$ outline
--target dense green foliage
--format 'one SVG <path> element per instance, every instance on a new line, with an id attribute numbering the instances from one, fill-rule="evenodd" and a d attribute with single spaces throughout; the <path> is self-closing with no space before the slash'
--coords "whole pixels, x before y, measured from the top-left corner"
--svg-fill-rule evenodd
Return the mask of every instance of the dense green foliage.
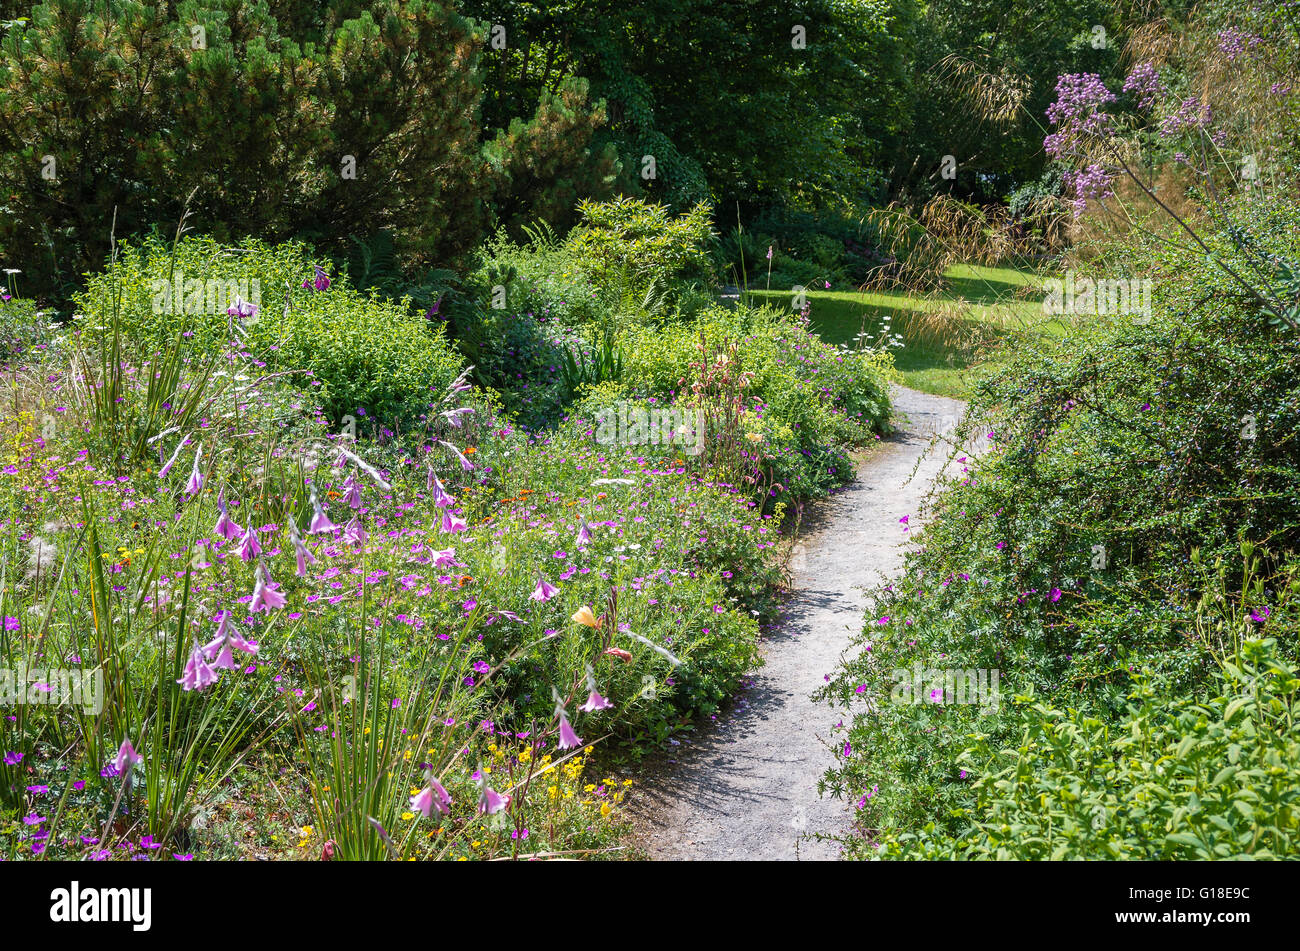
<path id="1" fill-rule="evenodd" d="M 152 2 L 144 0 L 51 0 L 31 7 L 29 19 L 9 23 L 0 51 L 0 150 L 11 157 L 0 171 L 0 191 L 5 196 L 0 245 L 8 257 L 20 252 L 37 290 L 63 290 L 103 260 L 113 233 L 119 238 L 157 229 L 169 235 L 186 208 L 189 226 L 224 240 L 305 238 L 327 252 L 343 251 L 348 237 L 392 231 L 410 262 L 452 262 L 478 243 L 499 207 L 506 218 L 569 211 L 575 199 L 606 188 L 614 173 L 613 158 L 586 148 L 600 117 L 579 81 L 566 84 L 525 115 L 509 117 L 494 134 L 480 125 L 480 36 L 471 22 L 437 0 L 269 4 L 247 0 Z"/>
<path id="2" fill-rule="evenodd" d="M 928 825 L 920 834 L 904 833 L 887 843 L 888 854 L 912 858 L 1200 860 L 1291 857 L 1300 846 L 1300 760 L 1296 729 L 1300 683 L 1294 665 L 1278 658 L 1274 639 L 1244 641 L 1240 656 L 1218 673 L 1208 701 L 1168 694 L 1150 681 L 1137 683 L 1131 706 L 1113 726 L 1101 718 L 1017 697 L 1023 732 L 1016 746 L 998 750 L 982 735 L 960 761 L 980 773 L 972 783 L 974 803 L 954 813 L 953 819 L 970 825 L 955 839 Z"/>
<path id="3" fill-rule="evenodd" d="M 579 200 L 638 193 L 682 211 L 703 200 L 748 224 L 821 271 L 856 277 L 881 254 L 874 235 L 860 226 L 868 205 L 883 196 L 926 196 L 938 190 L 995 201 L 1042 174 L 1041 117 L 1057 73 L 1090 70 L 1114 78 L 1125 20 L 1091 0 L 1034 5 L 973 2 L 935 6 L 904 0 L 821 0 L 794 11 L 771 2 L 684 3 L 649 0 L 629 8 L 465 2 L 193 0 L 47 0 L 4 4 L 0 68 L 0 149 L 13 158 L 0 169 L 0 255 L 21 257 L 32 290 L 63 304 L 83 274 L 103 262 L 112 239 L 171 232 L 187 207 L 191 227 L 226 241 L 304 239 L 341 261 L 359 240 L 393 237 L 401 271 L 453 267 L 498 225 L 517 241 L 537 218 L 564 232 L 576 221 Z M 956 161 L 955 178 L 939 175 L 945 154 Z"/>

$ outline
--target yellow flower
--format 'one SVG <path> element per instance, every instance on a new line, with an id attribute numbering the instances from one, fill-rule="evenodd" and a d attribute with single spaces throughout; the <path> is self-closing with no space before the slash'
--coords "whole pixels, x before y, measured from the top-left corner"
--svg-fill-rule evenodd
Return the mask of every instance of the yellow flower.
<path id="1" fill-rule="evenodd" d="M 401 816 L 402 820 L 409 821 L 415 818 L 415 814 L 411 812 L 407 811 L 402 813 Z"/>
<path id="2" fill-rule="evenodd" d="M 602 802 L 600 808 L 601 816 L 607 817 L 614 811 L 608 802 Z"/>
<path id="3" fill-rule="evenodd" d="M 599 622 L 590 606 L 583 605 L 572 616 L 572 620 L 576 623 L 593 628 L 599 628 Z"/>

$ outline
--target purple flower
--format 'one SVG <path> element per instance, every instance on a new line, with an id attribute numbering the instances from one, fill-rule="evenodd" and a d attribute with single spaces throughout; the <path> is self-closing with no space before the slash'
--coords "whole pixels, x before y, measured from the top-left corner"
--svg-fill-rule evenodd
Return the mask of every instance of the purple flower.
<path id="1" fill-rule="evenodd" d="M 307 573 L 307 565 L 317 563 L 317 559 L 306 547 L 298 530 L 296 523 L 290 520 L 289 525 L 290 540 L 296 554 L 296 576 L 305 577 Z"/>
<path id="2" fill-rule="evenodd" d="M 256 654 L 258 650 L 257 642 L 247 640 L 231 627 L 231 612 L 224 611 L 219 614 L 216 635 L 213 640 L 203 646 L 204 655 L 214 668 L 236 670 L 237 666 L 233 659 L 232 648 L 251 654 Z"/>
<path id="3" fill-rule="evenodd" d="M 462 407 L 444 411 L 440 414 L 455 428 L 461 428 L 463 424 L 459 418 L 465 414 L 472 414 L 475 412 L 473 408 L 465 407 Z"/>
<path id="4" fill-rule="evenodd" d="M 23 753 L 10 751 L 5 753 L 3 760 L 4 764 L 9 766 L 18 765 L 21 761 L 24 755 Z"/>
<path id="5" fill-rule="evenodd" d="M 1062 593 L 1059 588 L 1054 587 L 1049 591 L 1048 598 L 1049 602 L 1055 603 L 1059 601 Z"/>
<path id="6" fill-rule="evenodd" d="M 177 681 L 182 687 L 183 691 L 196 690 L 200 692 L 219 680 L 219 674 L 208 665 L 204 656 L 202 646 L 195 642 L 194 648 L 184 670 L 182 678 Z"/>
<path id="7" fill-rule="evenodd" d="M 590 691 L 587 701 L 579 707 L 580 711 L 588 713 L 611 708 L 615 706 L 594 689 Z"/>
<path id="8" fill-rule="evenodd" d="M 1157 98 L 1163 96 L 1165 91 L 1156 69 L 1151 62 L 1140 62 L 1130 72 L 1124 83 L 1123 91 L 1138 94 L 1138 107 L 1143 108 L 1150 108 L 1155 102 Z"/>
<path id="9" fill-rule="evenodd" d="M 354 516 L 344 528 L 343 539 L 349 543 L 356 546 L 360 546 L 364 545 L 368 537 L 366 532 L 360 522 L 359 518 Z"/>
<path id="10" fill-rule="evenodd" d="M 462 518 L 456 515 L 449 509 L 444 509 L 441 522 L 441 531 L 445 533 L 456 533 L 468 530 L 467 522 Z"/>
<path id="11" fill-rule="evenodd" d="M 559 748 L 563 750 L 575 748 L 582 745 L 582 741 L 572 728 L 562 708 L 558 710 L 559 722 Z"/>
<path id="12" fill-rule="evenodd" d="M 510 806 L 511 796 L 498 793 L 483 781 L 479 804 L 479 813 L 489 815 L 497 814 Z"/>
<path id="13" fill-rule="evenodd" d="M 426 774 L 428 785 L 415 796 L 411 797 L 410 803 L 413 810 L 421 813 L 425 818 L 429 818 L 432 811 L 436 809 L 440 815 L 448 815 L 452 801 L 451 797 L 430 771 Z"/>
<path id="14" fill-rule="evenodd" d="M 1085 210 L 1089 199 L 1101 200 L 1113 196 L 1111 187 L 1114 175 L 1103 166 L 1098 164 L 1090 164 L 1082 170 L 1066 174 L 1066 183 L 1074 185 L 1075 197 L 1072 202 L 1074 218 L 1078 218 Z"/>
<path id="15" fill-rule="evenodd" d="M 1050 122 L 1058 128 L 1058 132 L 1045 138 L 1044 146 L 1048 154 L 1058 158 L 1070 153 L 1080 137 L 1091 135 L 1102 135 L 1109 131 L 1112 118 L 1101 109 L 1107 103 L 1115 101 L 1116 97 L 1096 74 L 1082 73 L 1060 75 L 1056 87 L 1057 98 L 1048 108 L 1046 113 Z"/>
<path id="16" fill-rule="evenodd" d="M 311 496 L 311 503 L 313 507 L 313 517 L 309 526 L 309 534 L 317 534 L 336 531 L 337 526 L 332 523 L 322 508 L 313 485 Z"/>
<path id="17" fill-rule="evenodd" d="M 427 489 L 433 492 L 433 502 L 435 506 L 442 507 L 451 507 L 454 503 L 454 497 L 447 493 L 443 485 L 437 476 L 432 466 L 429 466 L 428 470 Z"/>
<path id="18" fill-rule="evenodd" d="M 129 738 L 124 738 L 114 760 L 114 766 L 119 774 L 125 771 L 131 766 L 142 761 L 142 757 L 135 750 Z"/>
<path id="19" fill-rule="evenodd" d="M 343 502 L 355 510 L 360 509 L 362 504 L 361 494 L 359 485 L 354 478 L 350 476 L 344 486 Z"/>
<path id="20" fill-rule="evenodd" d="M 227 311 L 228 316 L 241 319 L 245 319 L 250 318 L 255 315 L 258 310 L 258 306 L 254 304 L 244 301 L 237 295 L 236 295 Z"/>
<path id="21" fill-rule="evenodd" d="M 196 496 L 201 491 L 204 484 L 204 479 L 199 468 L 202 452 L 202 443 L 200 442 L 197 448 L 193 463 L 191 475 L 184 490 L 186 495 L 192 495 Z"/>
<path id="22" fill-rule="evenodd" d="M 1262 41 L 1262 37 L 1244 33 L 1232 28 L 1227 28 L 1218 33 L 1218 52 L 1225 54 L 1229 63 L 1233 62 L 1249 50 L 1253 49 Z"/>
<path id="23" fill-rule="evenodd" d="M 318 265 L 313 265 L 314 271 L 314 279 L 304 281 L 302 286 L 307 290 L 323 291 L 329 288 L 330 281 L 325 271 Z"/>
<path id="24" fill-rule="evenodd" d="M 585 519 L 580 522 L 579 530 L 576 537 L 575 543 L 578 548 L 584 548 L 590 541 L 592 537 Z"/>
<path id="25" fill-rule="evenodd" d="M 188 443 L 188 436 L 182 439 L 171 456 L 157 473 L 160 480 L 166 478 L 183 449 Z M 159 450 L 161 460 L 162 448 L 160 443 Z"/>
<path id="26" fill-rule="evenodd" d="M 256 571 L 255 584 L 250 607 L 251 612 L 266 611 L 284 607 L 287 602 L 283 595 L 270 586 L 274 583 L 267 577 L 263 563 L 259 562 Z"/>
<path id="27" fill-rule="evenodd" d="M 1208 106 L 1203 106 L 1198 97 L 1192 96 L 1183 100 L 1177 112 L 1166 116 L 1161 122 L 1159 133 L 1162 137 L 1168 138 L 1185 129 L 1205 128 L 1210 124 L 1211 116 Z"/>
<path id="28" fill-rule="evenodd" d="M 544 576 L 539 574 L 539 579 L 537 584 L 532 593 L 530 594 L 529 599 L 540 602 L 545 602 L 558 593 L 559 589 L 547 581 Z"/>
<path id="29" fill-rule="evenodd" d="M 219 520 L 214 527 L 214 534 L 231 541 L 243 534 L 243 529 L 228 516 L 223 487 L 218 497 Z"/>
<path id="30" fill-rule="evenodd" d="M 243 561 L 247 562 L 260 555 L 262 549 L 256 538 L 257 532 L 255 528 L 250 524 L 242 538 L 238 549 L 238 553 Z"/>

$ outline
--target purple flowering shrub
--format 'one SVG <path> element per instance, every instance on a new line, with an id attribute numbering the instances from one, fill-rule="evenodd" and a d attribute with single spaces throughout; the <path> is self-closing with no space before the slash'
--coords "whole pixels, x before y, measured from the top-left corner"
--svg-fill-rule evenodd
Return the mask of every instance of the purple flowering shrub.
<path id="1" fill-rule="evenodd" d="M 1065 170 L 1066 194 L 1076 219 L 1092 204 L 1125 218 L 1115 191 L 1116 179 L 1128 179 L 1158 205 L 1152 170 L 1168 163 L 1180 168 L 1195 189 L 1208 191 L 1275 187 L 1285 179 L 1300 153 L 1290 115 L 1298 29 L 1292 15 L 1271 15 L 1267 4 L 1254 4 L 1227 14 L 1211 9 L 1194 17 L 1176 43 L 1152 43 L 1157 58 L 1135 61 L 1119 89 L 1109 89 L 1098 74 L 1086 73 L 1061 75 L 1046 114 L 1051 130 L 1044 140 L 1045 153 Z"/>

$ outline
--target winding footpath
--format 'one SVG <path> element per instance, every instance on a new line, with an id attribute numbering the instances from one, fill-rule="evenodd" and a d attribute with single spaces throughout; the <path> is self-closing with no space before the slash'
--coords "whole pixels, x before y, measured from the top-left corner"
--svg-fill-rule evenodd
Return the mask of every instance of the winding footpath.
<path id="1" fill-rule="evenodd" d="M 894 386 L 895 431 L 861 462 L 854 482 L 806 511 L 801 541 L 792 560 L 794 594 L 787 603 L 783 622 L 763 637 L 764 664 L 753 676 L 750 684 L 715 721 L 676 749 L 676 756 L 640 783 L 631 807 L 637 823 L 637 844 L 654 860 L 824 860 L 837 858 L 838 845 L 810 837 L 814 832 L 843 833 L 850 827 L 847 804 L 817 795 L 817 781 L 835 758 L 827 743 L 839 713 L 811 699 L 862 626 L 866 589 L 900 570 L 909 533 L 898 521 L 906 514 L 914 526 L 920 502 L 944 465 L 946 452 L 924 453 L 937 435 L 955 424 L 966 404 Z"/>

